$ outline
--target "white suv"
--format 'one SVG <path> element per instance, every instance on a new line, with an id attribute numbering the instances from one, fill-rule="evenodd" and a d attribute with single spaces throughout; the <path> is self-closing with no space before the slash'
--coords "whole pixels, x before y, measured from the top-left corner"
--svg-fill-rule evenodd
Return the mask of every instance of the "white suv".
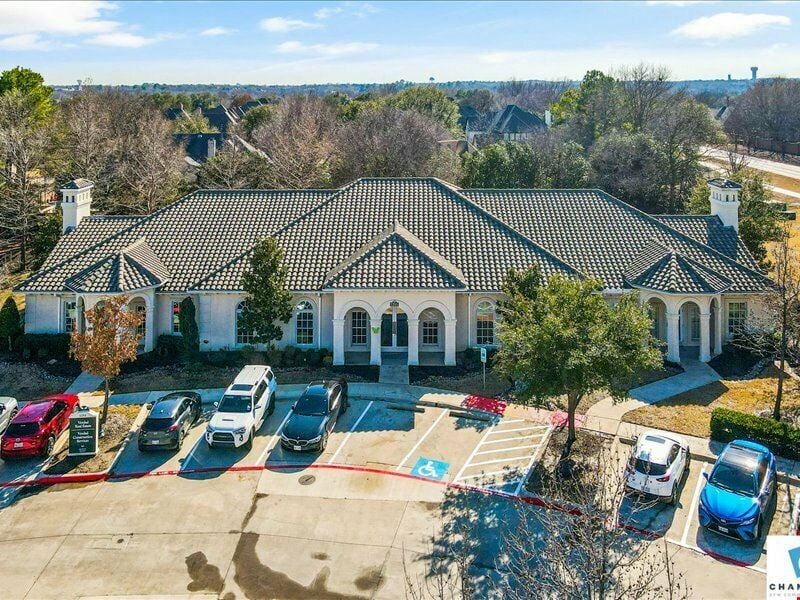
<path id="1" fill-rule="evenodd" d="M 635 494 L 667 502 L 673 505 L 677 503 L 681 481 L 688 470 L 690 461 L 689 446 L 684 438 L 676 434 L 654 430 L 649 430 L 637 437 L 625 471 L 625 484 L 626 490 Z"/>
<path id="2" fill-rule="evenodd" d="M 277 383 L 271 367 L 260 365 L 247 365 L 239 373 L 232 384 L 227 388 L 220 401 L 214 404 L 217 408 L 207 427 L 205 437 L 209 447 L 220 446 L 227 446 L 251 448 L 256 433 L 267 416 L 274 412 Z"/>

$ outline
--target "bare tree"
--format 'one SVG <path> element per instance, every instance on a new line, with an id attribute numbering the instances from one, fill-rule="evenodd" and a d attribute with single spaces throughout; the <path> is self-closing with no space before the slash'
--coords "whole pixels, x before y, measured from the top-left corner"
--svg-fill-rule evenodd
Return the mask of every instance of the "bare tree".
<path id="1" fill-rule="evenodd" d="M 742 140 L 749 148 L 758 147 L 765 143 L 770 148 L 784 154 L 787 143 L 800 141 L 800 81 L 785 79 L 775 79 L 759 82 L 737 98 L 729 117 L 725 122 L 725 129 L 737 143 Z"/>
<path id="2" fill-rule="evenodd" d="M 382 107 L 378 109 L 364 111 L 356 120 L 346 123 L 339 132 L 338 145 L 343 154 L 336 170 L 335 183 L 345 183 L 360 177 L 398 177 L 435 176 L 448 180 L 456 173 L 458 158 L 455 152 L 444 147 L 439 141 L 450 138 L 450 133 L 440 124 L 414 111 L 404 111 L 389 107 Z"/>
<path id="3" fill-rule="evenodd" d="M 28 261 L 29 248 L 37 223 L 42 219 L 43 195 L 49 187 L 42 175 L 47 165 L 51 141 L 52 130 L 35 117 L 35 106 L 26 95 L 16 89 L 0 95 L 0 155 L 3 161 L 0 177 L 4 197 L 0 205 L 0 228 L 5 236 L 18 240 L 20 247 L 20 268 L 25 269 Z"/>
<path id="4" fill-rule="evenodd" d="M 632 125 L 633 131 L 640 131 L 650 122 L 659 115 L 660 111 L 668 104 L 665 100 L 670 93 L 672 85 L 669 81 L 671 76 L 669 69 L 664 66 L 653 65 L 642 62 L 637 65 L 623 67 L 618 70 L 615 75 L 621 82 L 629 121 Z"/>
<path id="5" fill-rule="evenodd" d="M 497 91 L 500 104 L 515 104 L 527 110 L 542 113 L 558 100 L 565 91 L 570 88 L 572 84 L 568 80 L 546 81 L 521 81 L 513 78 L 500 84 Z"/>
<path id="6" fill-rule="evenodd" d="M 203 164 L 197 174 L 197 187 L 208 189 L 257 189 L 269 187 L 269 173 L 270 165 L 268 160 L 257 155 L 240 148 L 227 148 Z"/>
<path id="7" fill-rule="evenodd" d="M 763 298 L 763 310 L 759 313 L 752 313 L 734 332 L 734 344 L 757 353 L 778 363 L 777 387 L 773 412 L 773 418 L 780 421 L 786 366 L 787 362 L 796 364 L 800 359 L 800 254 L 792 247 L 789 231 L 785 228 L 782 235 L 772 249 L 772 277 L 774 284 Z"/>
<path id="8" fill-rule="evenodd" d="M 268 123 L 252 132 L 253 143 L 266 153 L 271 162 L 270 187 L 283 188 L 305 188 L 324 187 L 330 185 L 332 174 L 338 160 L 338 151 L 335 141 L 338 124 L 335 113 L 323 99 L 311 96 L 292 95 L 284 98 L 281 104 L 276 108 L 274 116 Z"/>

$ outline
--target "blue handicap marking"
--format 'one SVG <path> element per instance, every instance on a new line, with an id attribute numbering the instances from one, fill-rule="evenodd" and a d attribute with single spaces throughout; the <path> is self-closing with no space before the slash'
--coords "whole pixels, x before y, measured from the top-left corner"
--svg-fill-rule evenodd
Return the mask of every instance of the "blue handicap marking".
<path id="1" fill-rule="evenodd" d="M 449 463 L 424 457 L 420 457 L 417 461 L 411 472 L 412 475 L 414 475 L 437 480 L 442 480 L 445 476 L 449 467 Z"/>

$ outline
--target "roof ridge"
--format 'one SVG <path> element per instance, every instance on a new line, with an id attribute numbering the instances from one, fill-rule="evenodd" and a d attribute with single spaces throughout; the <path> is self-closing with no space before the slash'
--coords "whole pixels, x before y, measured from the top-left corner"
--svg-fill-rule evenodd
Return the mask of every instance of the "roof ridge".
<path id="1" fill-rule="evenodd" d="M 630 211 L 643 216 L 648 220 L 686 240 L 698 246 L 702 249 L 709 252 L 713 255 L 720 257 L 723 261 L 737 266 L 765 281 L 769 283 L 769 278 L 764 274 L 749 267 L 731 258 L 709 246 L 659 220 L 653 216 L 625 202 L 602 190 L 598 189 L 597 191 L 606 198 Z"/>

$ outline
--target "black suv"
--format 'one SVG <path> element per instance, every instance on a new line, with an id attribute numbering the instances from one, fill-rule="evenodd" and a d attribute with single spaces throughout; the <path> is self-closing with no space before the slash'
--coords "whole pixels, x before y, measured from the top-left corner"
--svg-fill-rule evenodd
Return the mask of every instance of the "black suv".
<path id="1" fill-rule="evenodd" d="M 339 416 L 345 413 L 349 406 L 347 382 L 343 379 L 311 382 L 301 396 L 293 406 L 291 415 L 281 433 L 281 443 L 283 447 L 296 451 L 317 450 L 321 452 L 325 450 L 329 435 L 335 426 Z"/>
<path id="2" fill-rule="evenodd" d="M 186 432 L 202 417 L 202 404 L 200 395 L 193 392 L 173 392 L 159 399 L 152 406 L 150 412 L 141 427 L 138 438 L 138 445 L 140 452 L 152 448 L 164 448 L 181 449 Z"/>

